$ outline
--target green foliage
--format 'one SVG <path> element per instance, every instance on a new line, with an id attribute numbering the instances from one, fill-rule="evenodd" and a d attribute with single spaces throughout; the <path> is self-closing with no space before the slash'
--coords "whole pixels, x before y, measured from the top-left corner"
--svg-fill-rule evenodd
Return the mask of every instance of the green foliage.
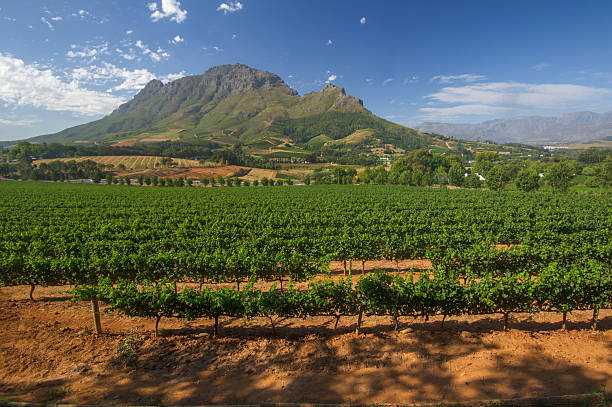
<path id="1" fill-rule="evenodd" d="M 579 309 L 599 309 L 612 304 L 612 278 L 609 271 L 601 263 L 590 262 L 586 270 L 571 269 L 565 274 L 552 264 L 535 280 L 528 273 L 470 276 L 463 285 L 455 275 L 437 272 L 432 276 L 422 272 L 417 280 L 411 275 L 405 278 L 381 272 L 362 276 L 354 287 L 349 280 L 323 280 L 310 283 L 307 290 L 301 291 L 290 285 L 285 291 L 277 290 L 275 284 L 267 291 L 255 289 L 252 285 L 241 291 L 229 288 L 214 289 L 209 287 L 199 290 L 189 288 L 177 293 L 172 286 L 163 282 L 153 286 L 146 282 L 139 288 L 130 282 L 120 280 L 115 287 L 105 279 L 96 287 L 92 287 L 111 308 L 125 315 L 151 318 L 176 317 L 190 320 L 198 318 L 214 318 L 216 335 L 220 316 L 239 318 L 266 317 L 274 324 L 274 319 L 314 316 L 344 316 L 361 314 L 380 316 L 389 315 L 396 319 L 400 316 L 458 316 L 462 315 L 522 312 L 534 313 L 544 311 L 570 312 Z M 74 292 L 76 299 L 81 299 L 77 294 L 88 290 L 78 287 Z"/>
<path id="2" fill-rule="evenodd" d="M 609 268 L 612 251 L 610 235 L 612 202 L 608 190 L 579 196 L 556 195 L 546 191 L 530 194 L 513 191 L 436 190 L 387 185 L 336 185 L 284 188 L 110 188 L 93 185 L 0 182 L 0 285 L 31 285 L 93 284 L 103 276 L 114 282 L 121 280 L 160 282 L 191 281 L 196 283 L 291 279 L 305 281 L 325 271 L 329 261 L 429 258 L 433 261 L 437 271 L 456 275 L 468 274 L 477 276 L 528 273 L 535 277 L 553 263 L 563 268 L 582 267 L 591 259 Z M 507 249 L 495 249 L 497 243 L 517 245 Z"/>
<path id="3" fill-rule="evenodd" d="M 506 180 L 505 177 L 504 168 L 498 164 L 489 169 L 487 173 L 485 182 L 488 188 L 492 190 L 499 190 L 503 188 Z"/>
<path id="4" fill-rule="evenodd" d="M 464 179 L 465 170 L 460 163 L 455 161 L 451 165 L 449 169 L 448 176 L 450 185 L 459 186 L 463 185 Z"/>
<path id="5" fill-rule="evenodd" d="M 596 184 L 601 188 L 612 188 L 612 157 L 608 156 L 604 162 L 600 164 L 597 168 L 596 180 Z"/>
<path id="6" fill-rule="evenodd" d="M 518 189 L 524 192 L 528 192 L 538 188 L 540 176 L 535 168 L 526 168 L 520 170 L 517 174 L 515 181 Z"/>
<path id="7" fill-rule="evenodd" d="M 571 181 L 574 175 L 573 170 L 569 164 L 565 161 L 561 161 L 550 166 L 544 176 L 546 181 L 555 191 L 560 192 L 567 192 L 571 183 Z"/>
<path id="8" fill-rule="evenodd" d="M 342 139 L 361 129 L 371 129 L 373 133 L 370 139 L 381 138 L 387 143 L 410 150 L 427 146 L 427 141 L 415 131 L 401 126 L 392 124 L 366 112 L 338 112 L 332 111 L 304 117 L 296 118 L 277 117 L 272 123 L 268 131 L 290 139 L 298 144 L 306 144 L 312 139 L 323 134 L 334 140 Z"/>

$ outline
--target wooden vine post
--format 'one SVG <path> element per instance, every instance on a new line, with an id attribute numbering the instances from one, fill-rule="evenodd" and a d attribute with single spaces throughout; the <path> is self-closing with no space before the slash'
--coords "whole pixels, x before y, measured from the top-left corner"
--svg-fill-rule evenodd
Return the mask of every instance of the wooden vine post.
<path id="1" fill-rule="evenodd" d="M 567 320 L 567 312 L 563 312 L 562 315 L 563 319 L 562 320 L 562 328 L 563 330 L 567 330 L 567 324 L 566 326 Z"/>
<path id="2" fill-rule="evenodd" d="M 593 314 L 591 328 L 594 332 L 597 328 L 597 324 L 599 315 L 599 306 L 595 306 L 593 310 Z"/>
<path id="3" fill-rule="evenodd" d="M 97 335 L 100 335 L 102 331 L 100 319 L 100 315 L 98 299 L 94 296 L 93 296 L 91 300 L 93 321 L 94 320 L 95 331 Z"/>

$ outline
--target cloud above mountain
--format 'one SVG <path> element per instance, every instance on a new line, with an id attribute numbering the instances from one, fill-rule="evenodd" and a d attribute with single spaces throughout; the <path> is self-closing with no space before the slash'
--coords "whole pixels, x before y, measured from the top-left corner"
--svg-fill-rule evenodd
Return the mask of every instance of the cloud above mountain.
<path id="1" fill-rule="evenodd" d="M 444 87 L 438 91 L 425 96 L 428 105 L 419 109 L 423 116 L 423 120 L 450 120 L 468 115 L 472 116 L 487 115 L 495 113 L 520 114 L 524 111 L 559 110 L 572 110 L 612 98 L 612 93 L 610 89 L 571 84 L 538 84 L 514 82 L 483 82 L 460 86 L 452 86 Z"/>

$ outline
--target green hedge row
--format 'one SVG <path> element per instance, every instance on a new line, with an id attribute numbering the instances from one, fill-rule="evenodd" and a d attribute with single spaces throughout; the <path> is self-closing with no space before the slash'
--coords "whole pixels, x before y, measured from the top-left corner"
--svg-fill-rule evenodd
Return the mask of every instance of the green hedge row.
<path id="1" fill-rule="evenodd" d="M 277 290 L 274 285 L 269 291 L 255 289 L 252 283 L 241 291 L 230 288 L 215 289 L 207 286 L 201 290 L 190 288 L 178 292 L 173 284 L 167 283 L 137 285 L 132 281 L 121 280 L 117 285 L 105 278 L 97 286 L 78 286 L 72 291 L 75 300 L 98 299 L 108 304 L 110 308 L 128 316 L 156 318 L 156 328 L 162 316 L 188 319 L 211 318 L 215 320 L 215 334 L 221 316 L 241 318 L 268 317 L 273 325 L 276 318 L 319 316 L 335 316 L 337 321 L 344 316 L 359 316 L 358 330 L 364 315 L 391 316 L 396 323 L 399 316 L 452 316 L 503 313 L 506 327 L 509 313 L 553 311 L 566 314 L 575 310 L 593 310 L 593 327 L 596 326 L 599 310 L 612 305 L 612 277 L 609 268 L 593 260 L 580 267 L 564 268 L 552 263 L 535 278 L 527 273 L 499 275 L 474 276 L 468 275 L 465 282 L 448 274 L 436 273 L 432 276 L 424 273 L 417 276 L 400 277 L 380 272 L 361 277 L 354 286 L 348 279 L 313 281 L 306 290 L 298 290 L 292 284 L 285 290 Z"/>

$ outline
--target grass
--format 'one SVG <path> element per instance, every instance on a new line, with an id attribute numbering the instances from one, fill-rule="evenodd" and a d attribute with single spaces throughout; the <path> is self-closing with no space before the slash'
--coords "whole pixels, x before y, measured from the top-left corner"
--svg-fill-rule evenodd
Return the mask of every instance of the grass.
<path id="1" fill-rule="evenodd" d="M 44 404 L 52 402 L 55 402 L 63 399 L 67 396 L 68 392 L 68 389 L 64 388 L 60 388 L 58 389 L 51 389 L 46 397 L 40 401 L 40 402 Z"/>
<path id="2" fill-rule="evenodd" d="M 122 366 L 129 366 L 134 365 L 138 358 L 138 343 L 140 340 L 140 336 L 136 335 L 130 335 L 119 342 L 116 348 L 116 354 L 111 358 L 110 363 Z"/>

